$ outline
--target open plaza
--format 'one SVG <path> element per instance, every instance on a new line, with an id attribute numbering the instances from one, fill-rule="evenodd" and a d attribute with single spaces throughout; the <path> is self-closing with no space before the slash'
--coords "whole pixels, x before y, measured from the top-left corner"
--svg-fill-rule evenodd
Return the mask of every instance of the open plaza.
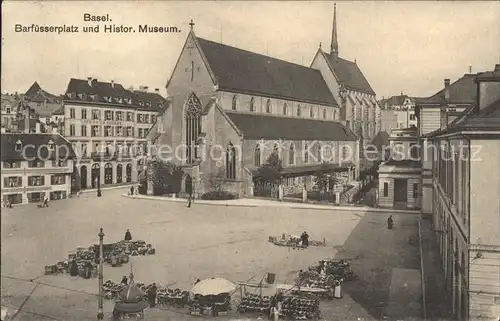
<path id="1" fill-rule="evenodd" d="M 124 197 L 125 189 L 104 190 L 99 199 L 94 192 L 84 193 L 79 197 L 50 203 L 50 208 L 39 208 L 33 204 L 2 210 L 2 277 L 1 281 L 2 305 L 15 320 L 95 320 L 98 308 L 97 292 L 98 278 L 85 279 L 67 274 L 45 275 L 43 267 L 68 258 L 69 253 L 79 247 L 87 247 L 98 242 L 99 227 L 104 229 L 104 244 L 123 240 L 125 230 L 130 229 L 134 240 L 144 240 L 156 249 L 155 255 L 131 257 L 129 263 L 119 267 L 104 266 L 104 279 L 118 282 L 133 269 L 136 282 L 149 283 L 155 282 L 174 288 L 189 290 L 197 279 L 221 277 L 236 283 L 245 281 L 258 282 L 268 273 L 276 273 L 276 283 L 293 284 L 299 272 L 323 259 L 348 259 L 357 279 L 344 283 L 344 298 L 321 301 L 321 311 L 325 320 L 355 320 L 411 318 L 419 319 L 421 315 L 420 264 L 418 241 L 418 215 L 334 209 L 324 210 L 303 209 L 275 206 L 220 206 L 195 203 L 187 209 L 185 203 Z M 276 246 L 268 241 L 269 236 L 279 236 L 284 233 L 299 235 L 306 230 L 312 240 L 326 240 L 326 246 L 313 246 L 300 251 Z M 195 320 L 199 318 L 179 311 L 160 308 L 147 308 L 145 314 L 147 320 Z M 385 223 L 389 215 L 394 216 L 395 230 L 388 230 Z M 112 311 L 112 302 L 105 300 L 104 311 L 107 319 Z M 234 310 L 232 316 L 221 316 L 220 319 L 244 319 L 252 316 L 238 316 Z"/>

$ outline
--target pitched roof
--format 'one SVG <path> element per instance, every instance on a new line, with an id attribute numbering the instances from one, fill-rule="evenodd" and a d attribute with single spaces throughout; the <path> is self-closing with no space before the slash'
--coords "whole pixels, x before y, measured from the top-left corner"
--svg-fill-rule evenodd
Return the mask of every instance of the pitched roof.
<path id="1" fill-rule="evenodd" d="M 475 81 L 477 74 L 465 74 L 465 75 L 450 85 L 449 91 L 450 93 L 450 98 L 448 103 L 455 104 L 475 104 L 477 100 L 477 85 Z M 417 99 L 417 103 L 422 105 L 431 104 L 436 104 L 445 103 L 445 98 L 444 96 L 445 90 L 444 88 L 432 96 L 427 98 L 423 98 Z"/>
<path id="2" fill-rule="evenodd" d="M 196 38 L 211 69 L 216 76 L 219 89 L 286 99 L 305 102 L 322 104 L 332 106 L 338 106 L 321 74 L 318 70 L 285 61 L 200 38 Z"/>
<path id="3" fill-rule="evenodd" d="M 24 95 L 24 99 L 28 101 L 35 102 L 43 102 L 47 101 L 54 102 L 60 99 L 61 98 L 57 96 L 50 93 L 49 93 L 41 88 L 39 84 L 35 81 L 32 85 L 27 91 Z"/>
<path id="4" fill-rule="evenodd" d="M 297 140 L 312 140 L 335 141 L 354 141 L 357 139 L 354 133 L 338 122 L 308 119 L 281 117 L 258 114 L 252 114 L 229 112 L 224 112 L 240 131 L 245 139 L 274 139 Z"/>
<path id="5" fill-rule="evenodd" d="M 478 73 L 478 76 L 476 80 L 480 82 L 483 81 L 500 81 L 500 64 L 496 64 L 495 67 L 496 68 L 492 71 L 485 72 L 481 73 Z"/>
<path id="6" fill-rule="evenodd" d="M 375 137 L 372 141 L 371 144 L 375 146 L 378 150 L 382 150 L 382 149 L 390 144 L 389 139 L 390 135 L 385 131 L 380 131 Z"/>
<path id="7" fill-rule="evenodd" d="M 29 158 L 35 157 L 39 159 L 55 159 L 57 154 L 58 159 L 69 157 L 67 158 L 75 158 L 75 153 L 70 142 L 68 141 L 62 136 L 58 134 L 32 133 L 27 134 L 25 133 L 2 133 L 1 138 L 1 157 L 2 161 L 11 160 L 26 160 Z M 23 156 L 23 150 L 19 151 L 15 149 L 17 141 L 21 141 L 23 146 L 31 145 L 34 148 L 25 148 Z M 54 152 L 49 152 L 48 147 L 51 139 L 55 146 Z M 66 146 L 63 148 L 59 147 L 61 146 Z"/>
<path id="8" fill-rule="evenodd" d="M 109 103 L 120 106 L 133 107 L 140 107 L 146 109 L 150 109 L 153 111 L 158 111 L 166 106 L 166 99 L 157 93 L 130 90 L 126 89 L 119 83 L 103 82 L 94 79 L 90 81 L 87 80 L 71 78 L 66 91 L 65 99 L 71 101 L 95 102 L 104 103 Z M 70 97 L 71 92 L 77 94 L 76 97 Z M 130 104 L 122 100 L 123 99 L 130 99 Z M 86 97 L 78 96 L 85 93 Z M 110 100 L 105 99 L 109 97 Z"/>
<path id="9" fill-rule="evenodd" d="M 398 95 L 392 96 L 388 98 L 380 100 L 381 101 L 379 103 L 381 107 L 385 107 L 386 104 L 388 106 L 386 107 L 401 106 L 402 106 L 406 100 L 408 98 L 412 99 L 414 98 L 407 96 L 409 95 L 400 94 L 402 95 Z"/>
<path id="10" fill-rule="evenodd" d="M 363 92 L 375 95 L 374 91 L 365 77 L 356 63 L 347 60 L 327 53 L 326 52 L 322 52 L 333 71 L 343 85 L 349 89 Z"/>
<path id="11" fill-rule="evenodd" d="M 490 105 L 478 111 L 477 107 L 469 108 L 463 112 L 461 116 L 444 129 L 439 129 L 425 135 L 424 137 L 434 137 L 439 135 L 465 131 L 499 131 L 500 127 L 500 99 Z"/>

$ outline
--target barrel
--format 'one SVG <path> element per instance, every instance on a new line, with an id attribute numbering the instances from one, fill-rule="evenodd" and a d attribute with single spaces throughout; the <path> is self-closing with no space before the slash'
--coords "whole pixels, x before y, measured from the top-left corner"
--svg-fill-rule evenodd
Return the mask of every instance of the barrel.
<path id="1" fill-rule="evenodd" d="M 274 274 L 276 273 L 268 273 L 267 276 L 267 283 L 270 284 L 274 284 L 276 275 Z"/>

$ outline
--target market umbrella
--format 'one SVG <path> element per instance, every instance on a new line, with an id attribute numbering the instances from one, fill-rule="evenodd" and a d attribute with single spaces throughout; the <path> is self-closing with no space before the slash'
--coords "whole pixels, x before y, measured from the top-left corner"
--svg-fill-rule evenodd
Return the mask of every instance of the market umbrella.
<path id="1" fill-rule="evenodd" d="M 236 285 L 229 281 L 225 279 L 221 278 L 212 278 L 210 279 L 206 279 L 201 281 L 194 285 L 191 291 L 194 294 L 198 294 L 203 296 L 210 295 L 217 295 L 223 293 L 230 293 L 236 289 Z"/>

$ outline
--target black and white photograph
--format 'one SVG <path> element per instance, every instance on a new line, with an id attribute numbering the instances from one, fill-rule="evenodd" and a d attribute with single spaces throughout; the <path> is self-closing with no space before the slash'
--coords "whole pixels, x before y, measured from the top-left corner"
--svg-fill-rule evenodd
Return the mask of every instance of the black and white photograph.
<path id="1" fill-rule="evenodd" d="M 362 321 L 500 321 L 500 1 L 108 1 L 10 1 L 2 2 L 1 91 L 1 321 L 66 321 L 95 320 L 194 321 L 207 319 L 233 321 L 269 320 Z"/>

